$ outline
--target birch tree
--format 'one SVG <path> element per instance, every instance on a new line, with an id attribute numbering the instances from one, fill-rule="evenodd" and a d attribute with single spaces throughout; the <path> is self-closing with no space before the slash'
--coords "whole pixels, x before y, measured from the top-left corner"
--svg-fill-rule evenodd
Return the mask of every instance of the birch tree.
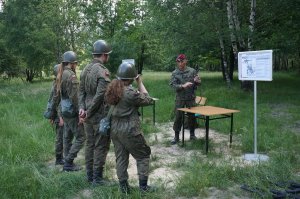
<path id="1" fill-rule="evenodd" d="M 222 14 L 218 14 L 222 8 L 216 8 L 214 1 L 210 1 L 212 2 L 207 2 L 209 5 L 210 10 L 211 8 L 212 17 L 212 21 L 214 25 L 219 41 L 221 58 L 221 64 L 223 76 L 229 88 L 231 87 L 231 80 L 228 73 L 228 66 L 227 55 L 224 42 L 224 36 L 222 25 L 223 22 L 222 17 L 223 19 Z"/>
<path id="2" fill-rule="evenodd" d="M 251 8 L 250 13 L 249 24 L 249 28 L 248 45 L 248 50 L 252 50 L 253 49 L 253 45 L 252 40 L 255 24 L 256 8 L 256 0 L 251 0 Z"/>
<path id="3" fill-rule="evenodd" d="M 252 41 L 254 30 L 255 24 L 256 6 L 256 0 L 251 0 L 250 18 L 249 19 L 249 28 L 248 45 L 248 49 L 250 52 L 253 48 L 253 44 Z M 251 81 L 242 81 L 241 84 L 241 88 L 245 90 L 253 90 L 253 82 Z"/>
<path id="4" fill-rule="evenodd" d="M 232 4 L 233 20 L 234 24 L 237 38 L 238 38 L 238 42 L 239 46 L 241 49 L 245 49 L 246 45 L 245 41 L 241 33 L 241 29 L 240 20 L 238 16 L 238 7 L 237 2 L 236 0 L 232 0 Z"/>
<path id="5" fill-rule="evenodd" d="M 233 22 L 238 22 L 237 9 L 238 8 L 235 8 L 236 3 L 234 3 L 234 0 L 227 0 L 226 5 L 227 3 L 227 13 L 228 23 L 230 34 L 231 45 L 233 53 L 233 63 L 231 63 L 230 68 L 230 78 L 233 79 L 233 72 L 235 67 L 237 63 L 238 49 L 236 31 L 237 27 L 235 26 L 238 24 Z"/>

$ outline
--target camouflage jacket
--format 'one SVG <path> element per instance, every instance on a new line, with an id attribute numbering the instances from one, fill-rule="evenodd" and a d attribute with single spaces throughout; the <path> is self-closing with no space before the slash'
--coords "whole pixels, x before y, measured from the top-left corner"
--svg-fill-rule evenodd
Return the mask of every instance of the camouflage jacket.
<path id="1" fill-rule="evenodd" d="M 70 100 L 74 107 L 74 111 L 75 109 L 78 113 L 78 88 L 79 82 L 74 71 L 70 68 L 67 66 L 66 65 L 62 75 L 61 88 L 61 92 L 57 94 L 54 95 L 53 100 L 53 106 L 52 110 L 56 109 L 59 106 L 61 98 L 62 99 L 70 99 Z"/>
<path id="2" fill-rule="evenodd" d="M 86 66 L 82 72 L 80 77 L 79 96 L 79 108 L 87 111 L 87 122 L 90 122 L 94 124 L 99 122 L 103 117 L 105 117 L 108 111 L 108 106 L 104 102 L 104 96 L 108 85 L 111 81 L 109 77 L 110 73 L 108 69 L 98 60 L 94 59 L 91 63 Z"/>
<path id="3" fill-rule="evenodd" d="M 78 112 L 78 86 L 79 82 L 74 71 L 70 68 L 66 66 L 65 67 L 62 75 L 61 82 L 61 92 L 57 94 L 54 95 L 53 100 L 53 104 L 54 108 L 58 107 L 59 104 L 61 99 L 70 99 L 70 100 L 73 105 L 75 110 Z"/>
<path id="4" fill-rule="evenodd" d="M 54 101 L 54 97 L 56 94 L 56 80 L 54 80 L 52 84 L 52 85 L 49 98 L 48 99 L 48 103 L 50 103 L 52 105 Z M 55 118 L 52 119 L 56 122 L 54 123 L 57 123 L 59 122 L 59 117 L 61 117 L 60 106 L 60 102 L 55 109 L 53 115 L 51 116 Z"/>
<path id="5" fill-rule="evenodd" d="M 182 88 L 181 84 L 182 85 L 188 82 L 194 83 L 194 78 L 197 74 L 196 70 L 192 68 L 188 67 L 187 67 L 182 71 L 178 69 L 178 68 L 173 71 L 171 77 L 170 81 L 170 85 L 176 92 L 176 100 L 194 100 L 195 98 L 195 90 L 197 87 L 195 86 L 197 85 L 186 88 Z"/>
<path id="6" fill-rule="evenodd" d="M 78 101 L 78 88 L 79 82 L 76 76 L 75 72 L 68 67 L 66 67 L 64 71 L 63 70 L 61 89 L 61 97 L 62 99 L 66 99 L 69 98 L 77 111 L 79 110 Z"/>
<path id="7" fill-rule="evenodd" d="M 153 103 L 153 99 L 147 94 L 141 93 L 135 89 L 131 86 L 129 86 L 124 88 L 123 96 L 119 103 L 115 106 L 113 107 L 112 116 L 112 129 L 117 133 L 124 133 L 128 134 L 129 133 L 135 135 L 140 134 L 142 133 L 140 121 L 138 111 L 139 107 L 142 106 L 149 105 Z"/>

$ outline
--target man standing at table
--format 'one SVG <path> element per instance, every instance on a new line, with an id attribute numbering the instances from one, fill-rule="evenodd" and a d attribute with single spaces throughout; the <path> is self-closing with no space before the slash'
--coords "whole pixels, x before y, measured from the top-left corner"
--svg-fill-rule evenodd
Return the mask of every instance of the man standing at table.
<path id="1" fill-rule="evenodd" d="M 195 96 L 196 98 L 195 92 L 199 84 L 200 86 L 201 80 L 198 75 L 196 70 L 192 68 L 187 66 L 187 60 L 185 54 L 179 54 L 176 59 L 177 64 L 177 68 L 172 73 L 170 82 L 170 86 L 174 89 L 176 93 L 175 104 L 175 120 L 173 125 L 173 129 L 175 133 L 175 137 L 171 142 L 171 144 L 175 144 L 179 142 L 179 135 L 182 125 L 183 116 L 182 112 L 178 111 L 177 108 L 191 107 L 196 106 L 195 101 Z M 196 140 L 195 131 L 195 115 L 188 112 L 188 123 L 190 131 L 190 140 Z"/>

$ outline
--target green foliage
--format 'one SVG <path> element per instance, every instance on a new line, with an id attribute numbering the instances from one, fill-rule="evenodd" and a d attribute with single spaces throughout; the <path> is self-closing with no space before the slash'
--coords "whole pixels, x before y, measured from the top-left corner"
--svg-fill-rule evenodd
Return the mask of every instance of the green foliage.
<path id="1" fill-rule="evenodd" d="M 45 1 L 30 0 L 25 2 L 20 0 L 6 0 L 0 15 L 0 32 L 1 68 L 4 72 L 4 66 L 11 71 L 23 71 L 26 67 L 36 76 L 40 76 L 42 70 L 48 74 L 53 65 L 61 61 L 61 55 L 68 50 L 73 50 L 78 54 L 82 69 L 91 58 L 92 44 L 99 39 L 104 39 L 111 43 L 113 48 L 109 65 L 113 73 L 124 58 L 132 58 L 136 60 L 138 66 L 147 69 L 157 71 L 172 71 L 174 67 L 174 59 L 178 53 L 186 53 L 191 66 L 199 66 L 205 69 L 218 71 L 220 67 L 220 53 L 219 34 L 223 38 L 225 45 L 225 50 L 228 56 L 231 52 L 226 3 L 222 1 L 193 1 L 185 2 L 177 0 L 157 1 L 152 0 L 146 1 L 132 1 L 128 0 L 116 1 L 111 0 L 107 1 L 98 0 L 94 1 L 65 1 L 61 0 Z M 299 70 L 299 49 L 300 39 L 298 34 L 300 13 L 297 9 L 299 5 L 298 1 L 287 0 L 283 6 L 281 1 L 268 1 L 257 2 L 256 24 L 253 38 L 255 49 L 274 49 L 275 70 Z M 237 16 L 241 25 L 240 30 L 235 30 L 235 34 L 246 41 L 249 34 L 249 24 L 250 4 L 248 0 L 237 1 Z M 239 41 L 240 50 L 246 49 Z"/>
<path id="2" fill-rule="evenodd" d="M 7 36 L 6 40 L 9 47 L 14 54 L 21 55 L 26 61 L 28 68 L 32 69 L 36 69 L 41 68 L 41 66 L 51 61 L 53 54 L 54 48 L 53 43 L 55 43 L 55 40 L 53 40 L 53 33 L 49 31 L 49 27 L 39 19 L 44 15 L 39 8 L 39 4 L 35 1 L 27 1 L 26 3 L 23 1 L 7 1 L 4 12 L 5 18 L 4 22 L 6 27 L 5 31 Z"/>

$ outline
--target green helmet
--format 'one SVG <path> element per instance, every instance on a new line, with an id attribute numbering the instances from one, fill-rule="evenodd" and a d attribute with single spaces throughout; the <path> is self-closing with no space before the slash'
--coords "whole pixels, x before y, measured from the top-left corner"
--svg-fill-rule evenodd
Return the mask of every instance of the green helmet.
<path id="1" fill-rule="evenodd" d="M 97 40 L 93 45 L 93 53 L 91 54 L 95 55 L 104 54 L 108 54 L 112 52 L 112 50 L 110 46 L 109 46 L 105 40 Z"/>
<path id="2" fill-rule="evenodd" d="M 53 75 L 56 77 L 58 73 L 59 66 L 60 65 L 56 64 L 53 69 Z"/>
<path id="3" fill-rule="evenodd" d="M 66 63 L 77 63 L 77 56 L 75 52 L 71 51 L 68 51 L 64 53 L 63 56 L 63 61 L 61 62 Z"/>
<path id="4" fill-rule="evenodd" d="M 126 62 L 122 63 L 119 67 L 116 75 L 118 79 L 124 80 L 135 79 L 137 77 L 137 73 L 134 65 L 130 63 Z"/>

